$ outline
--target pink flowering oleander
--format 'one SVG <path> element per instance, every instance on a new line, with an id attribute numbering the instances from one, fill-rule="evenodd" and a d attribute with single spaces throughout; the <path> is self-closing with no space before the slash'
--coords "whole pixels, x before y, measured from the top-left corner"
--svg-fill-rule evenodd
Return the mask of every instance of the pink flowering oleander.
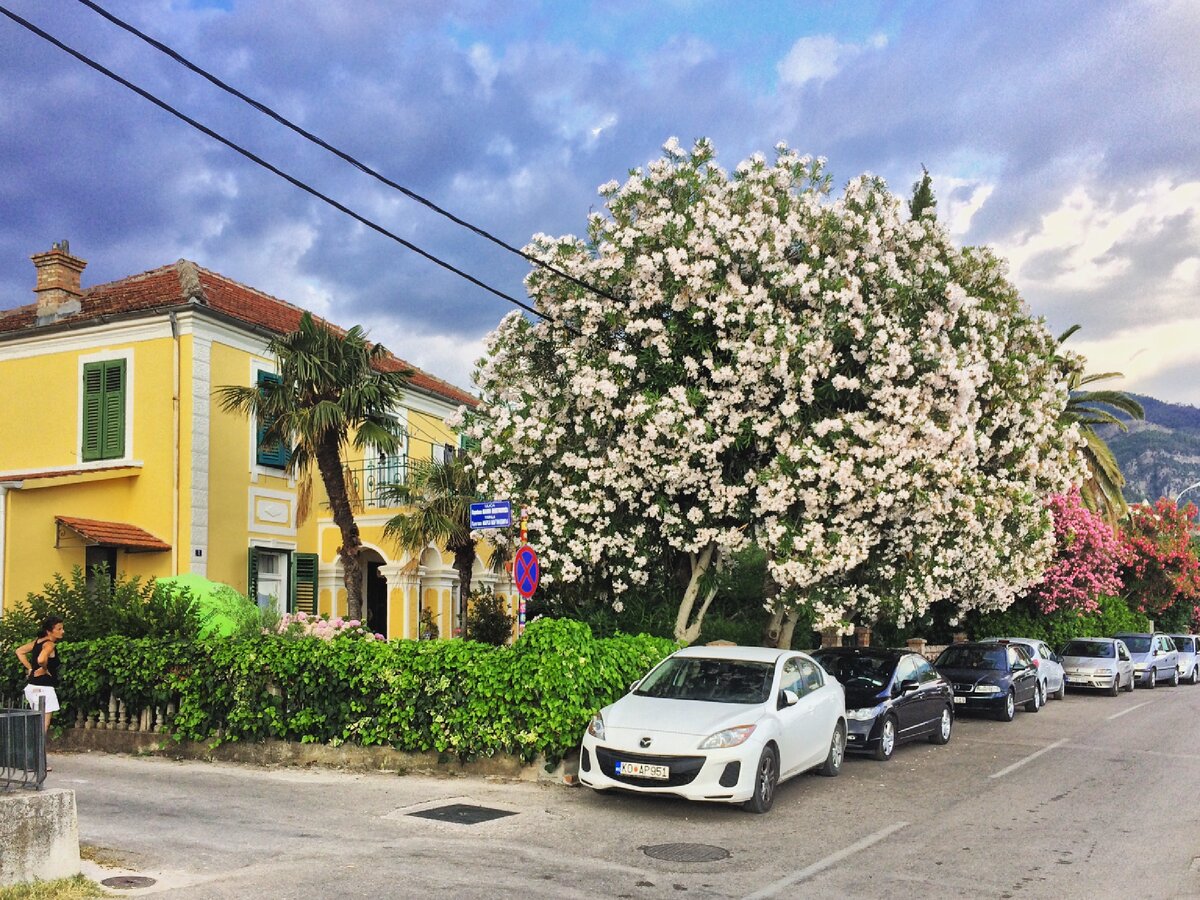
<path id="1" fill-rule="evenodd" d="M 611 605 L 647 584 L 650 558 L 667 548 L 690 561 L 690 582 L 682 594 L 675 635 L 690 641 L 699 633 L 698 612 L 715 593 L 711 573 L 751 543 L 765 549 L 784 603 L 811 605 L 817 629 L 886 617 L 902 625 L 944 600 L 964 611 L 1001 609 L 1039 580 L 1056 552 L 1051 513 L 1039 500 L 1083 481 L 1079 430 L 1062 422 L 1069 374 L 1081 365 L 1027 309 L 998 259 L 983 248 L 957 248 L 933 216 L 911 221 L 903 203 L 872 175 L 856 178 L 834 199 L 822 162 L 779 145 L 773 163 L 756 154 L 728 173 L 717 165 L 711 143 L 699 140 L 689 153 L 672 139 L 651 164 L 601 188 L 606 208 L 589 216 L 587 237 L 535 235 L 526 251 L 613 297 L 584 290 L 543 268 L 531 270 L 525 284 L 545 322 L 510 313 L 487 339 L 475 378 L 482 403 L 458 419 L 478 445 L 479 487 L 489 496 L 520 498 L 541 560 L 543 583 L 594 580 L 612 585 Z"/>
<path id="2" fill-rule="evenodd" d="M 1130 507 L 1129 519 L 1122 531 L 1122 540 L 1127 556 L 1123 573 L 1130 605 L 1154 619 L 1179 603 L 1194 607 L 1200 598 L 1200 563 L 1193 543 L 1200 532 L 1197 507 L 1190 503 L 1178 508 L 1171 499 L 1161 498 L 1154 505 L 1138 504 Z"/>
<path id="3" fill-rule="evenodd" d="M 275 629 L 275 633 L 297 637 L 312 637 L 328 641 L 340 636 L 357 637 L 370 641 L 381 641 L 386 640 L 385 636 L 374 632 L 362 625 L 359 620 L 344 621 L 341 617 L 331 620 L 325 616 L 311 616 L 302 611 L 292 614 L 284 614 Z"/>
<path id="4" fill-rule="evenodd" d="M 1126 555 L 1120 540 L 1101 517 L 1084 506 L 1079 489 L 1074 486 L 1068 493 L 1050 496 L 1046 504 L 1053 516 L 1055 536 L 1055 557 L 1040 583 L 1029 592 L 1041 611 L 1047 614 L 1066 609 L 1089 613 L 1098 610 L 1098 596 L 1118 594 L 1124 586 L 1119 572 Z"/>

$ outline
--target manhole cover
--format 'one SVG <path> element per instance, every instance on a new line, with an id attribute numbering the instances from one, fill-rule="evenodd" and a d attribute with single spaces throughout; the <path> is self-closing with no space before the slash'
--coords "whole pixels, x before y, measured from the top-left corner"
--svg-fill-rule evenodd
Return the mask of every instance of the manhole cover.
<path id="1" fill-rule="evenodd" d="M 412 816 L 462 824 L 476 824 L 516 814 L 508 811 L 467 804 L 452 804 L 408 814 Z"/>
<path id="2" fill-rule="evenodd" d="M 99 883 L 107 887 L 119 889 L 133 889 L 144 888 L 152 886 L 156 883 L 155 879 L 142 876 L 117 876 L 104 879 Z"/>
<path id="3" fill-rule="evenodd" d="M 657 859 L 675 862 L 709 862 L 729 858 L 730 854 L 728 850 L 717 846 L 692 843 L 673 843 L 660 845 L 646 846 L 641 848 L 646 855 Z"/>

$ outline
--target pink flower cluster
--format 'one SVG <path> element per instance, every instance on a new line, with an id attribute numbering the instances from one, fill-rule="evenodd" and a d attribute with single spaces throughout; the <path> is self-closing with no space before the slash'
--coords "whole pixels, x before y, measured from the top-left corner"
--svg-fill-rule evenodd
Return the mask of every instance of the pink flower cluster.
<path id="1" fill-rule="evenodd" d="M 386 637 L 367 628 L 357 619 L 344 620 L 341 616 L 332 619 L 323 615 L 310 615 L 302 611 L 292 614 L 284 614 L 275 629 L 275 633 L 295 637 L 313 637 L 329 641 L 338 636 L 359 637 L 368 641 L 384 641 Z"/>
<path id="2" fill-rule="evenodd" d="M 1125 559 L 1125 552 L 1120 540 L 1101 517 L 1084 507 L 1078 487 L 1074 487 L 1066 494 L 1051 495 L 1046 504 L 1053 518 L 1056 543 L 1055 557 L 1043 580 L 1029 592 L 1043 613 L 1049 614 L 1061 609 L 1073 609 L 1088 613 L 1098 610 L 1098 596 L 1118 593 L 1123 587 L 1119 569 Z"/>

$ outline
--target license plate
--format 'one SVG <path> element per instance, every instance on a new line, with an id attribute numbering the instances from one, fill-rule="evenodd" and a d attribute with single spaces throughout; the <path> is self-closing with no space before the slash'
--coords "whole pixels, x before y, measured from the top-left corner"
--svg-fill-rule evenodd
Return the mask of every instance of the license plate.
<path id="1" fill-rule="evenodd" d="M 617 762 L 616 769 L 617 774 L 626 776 L 667 780 L 669 776 L 669 766 L 630 762 Z"/>
<path id="2" fill-rule="evenodd" d="M 1084 683 L 1091 680 L 1087 678 L 1082 676 L 1068 676 L 1066 680 L 1069 683 Z"/>
<path id="3" fill-rule="evenodd" d="M 968 698 L 961 696 L 954 696 L 954 703 L 959 704 L 966 704 Z"/>

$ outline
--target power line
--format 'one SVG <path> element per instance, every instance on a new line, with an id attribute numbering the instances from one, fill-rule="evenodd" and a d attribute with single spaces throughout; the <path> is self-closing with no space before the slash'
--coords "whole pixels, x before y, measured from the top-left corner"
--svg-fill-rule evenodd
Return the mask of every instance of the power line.
<path id="1" fill-rule="evenodd" d="M 154 95 L 71 47 L 1 5 L 0 12 L 18 24 L 189 125 L 302 190 L 373 230 L 479 287 L 551 323 L 558 322 L 554 318 L 538 310 L 533 306 L 489 285 L 450 263 L 430 253 L 275 166 L 245 148 L 183 113 Z M 576 329 L 565 323 L 557 323 L 575 335 L 580 334 Z"/>
<path id="2" fill-rule="evenodd" d="M 425 197 L 398 183 L 288 119 L 263 103 L 254 99 L 188 59 L 174 49 L 141 31 L 103 8 L 91 0 L 77 0 L 104 18 L 150 45 L 181 65 L 204 78 L 217 87 L 244 102 L 285 127 L 331 153 L 367 175 L 474 233 L 535 265 L 563 278 L 592 293 L 615 302 L 622 302 L 615 296 L 531 255 L 487 231 L 452 213 Z"/>

